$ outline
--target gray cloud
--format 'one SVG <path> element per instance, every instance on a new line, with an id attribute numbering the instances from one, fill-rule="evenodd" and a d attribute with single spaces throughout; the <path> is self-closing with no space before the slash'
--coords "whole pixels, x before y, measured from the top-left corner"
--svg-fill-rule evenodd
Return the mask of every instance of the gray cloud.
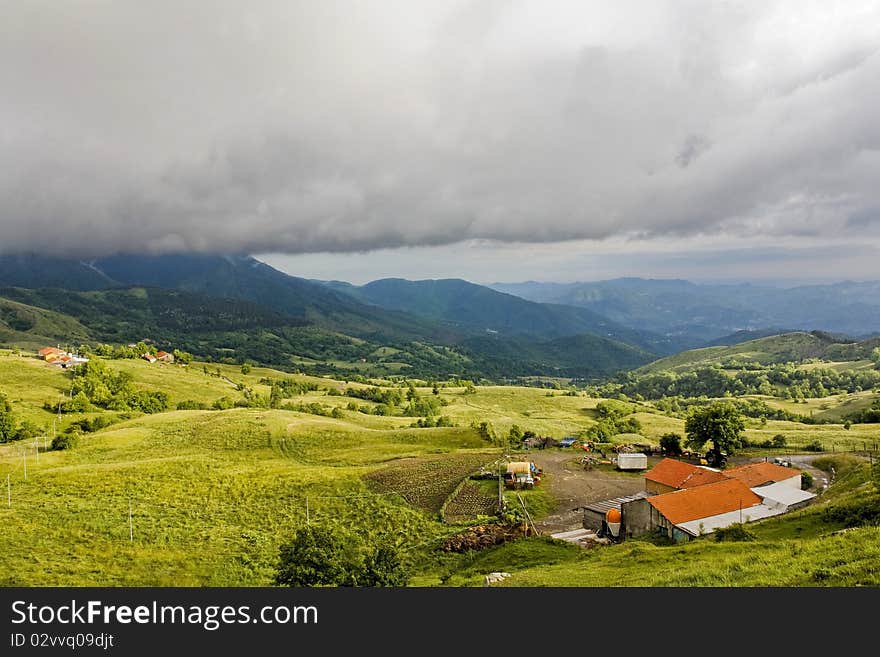
<path id="1" fill-rule="evenodd" d="M 880 7 L 852 2 L 827 15 L 826 3 L 613 3 L 511 1 L 256 2 L 34 2 L 5 6 L 0 38 L 0 251 L 40 250 L 98 255 L 116 251 L 352 252 L 403 246 L 436 246 L 479 238 L 504 242 L 553 242 L 621 236 L 764 236 L 770 243 L 790 236 L 855 235 L 880 200 L 876 179 L 880 170 L 880 54 Z"/>

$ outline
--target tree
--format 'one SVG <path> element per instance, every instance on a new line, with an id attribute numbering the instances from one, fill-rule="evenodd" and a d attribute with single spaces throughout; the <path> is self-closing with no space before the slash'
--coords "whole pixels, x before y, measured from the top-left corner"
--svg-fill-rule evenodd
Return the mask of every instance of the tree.
<path id="1" fill-rule="evenodd" d="M 740 446 L 745 425 L 743 416 L 732 403 L 718 402 L 707 406 L 693 408 L 685 422 L 685 429 L 688 446 L 699 450 L 708 442 L 712 442 L 712 448 L 706 459 L 719 466 L 723 463 L 723 453 L 732 454 Z"/>
<path id="2" fill-rule="evenodd" d="M 280 386 L 276 384 L 273 384 L 270 391 L 269 404 L 270 408 L 276 409 L 280 407 L 283 400 L 283 393 Z"/>
<path id="3" fill-rule="evenodd" d="M 187 365 L 191 363 L 193 359 L 193 355 L 191 353 L 177 349 L 173 349 L 173 354 L 175 361 L 180 364 Z"/>
<path id="4" fill-rule="evenodd" d="M 16 429 L 16 422 L 15 417 L 12 411 L 12 406 L 4 394 L 0 392 L 0 443 L 8 442 L 15 439 Z"/>
<path id="5" fill-rule="evenodd" d="M 242 375 L 246 375 L 250 373 L 252 368 L 252 367 L 249 363 L 245 362 L 241 366 L 240 370 Z"/>
<path id="6" fill-rule="evenodd" d="M 359 585 L 377 587 L 383 586 L 394 587 L 407 586 L 408 576 L 396 548 L 390 544 L 382 544 L 373 548 L 366 556 Z"/>
<path id="7" fill-rule="evenodd" d="M 357 582 L 357 568 L 356 560 L 347 547 L 348 543 L 335 531 L 317 526 L 308 526 L 296 530 L 291 540 L 280 547 L 280 564 L 273 580 L 276 585 L 293 587 L 312 586 L 354 586 Z"/>
<path id="8" fill-rule="evenodd" d="M 408 578 L 397 548 L 389 542 L 380 542 L 373 544 L 335 529 L 317 526 L 309 526 L 296 530 L 291 540 L 281 546 L 279 564 L 274 579 L 275 585 L 296 587 L 311 586 L 405 586 Z"/>
<path id="9" fill-rule="evenodd" d="M 681 444 L 682 442 L 682 438 L 680 434 L 671 432 L 665 434 L 660 437 L 659 442 L 661 448 L 664 454 L 671 456 L 680 456 L 683 452 Z"/>

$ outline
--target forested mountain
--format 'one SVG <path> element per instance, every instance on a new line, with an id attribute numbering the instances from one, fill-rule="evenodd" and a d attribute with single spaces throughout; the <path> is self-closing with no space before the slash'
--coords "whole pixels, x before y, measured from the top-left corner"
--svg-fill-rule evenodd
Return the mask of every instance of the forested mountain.
<path id="1" fill-rule="evenodd" d="M 438 321 L 465 332 L 475 331 L 492 335 L 530 337 L 547 340 L 584 334 L 602 337 L 621 342 L 655 353 L 666 354 L 677 351 L 663 336 L 647 331 L 637 331 L 616 323 L 588 309 L 556 304 L 545 304 L 532 302 L 459 279 L 425 280 L 412 281 L 398 278 L 376 280 L 360 287 L 332 282 L 332 287 L 362 301 L 387 309 L 401 311 Z"/>

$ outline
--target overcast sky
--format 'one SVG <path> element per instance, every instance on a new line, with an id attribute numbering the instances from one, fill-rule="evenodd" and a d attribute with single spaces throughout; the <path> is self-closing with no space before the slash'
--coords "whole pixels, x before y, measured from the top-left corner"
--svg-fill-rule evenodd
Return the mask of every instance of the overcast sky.
<path id="1" fill-rule="evenodd" d="M 384 276 L 467 278 L 474 281 L 583 280 L 628 275 L 706 279 L 880 279 L 880 10 L 878 2 L 772 2 L 525 0 L 226 1 L 0 0 L 0 252 L 38 251 L 93 256 L 117 252 L 212 251 L 250 253 L 296 275 L 362 282 Z"/>

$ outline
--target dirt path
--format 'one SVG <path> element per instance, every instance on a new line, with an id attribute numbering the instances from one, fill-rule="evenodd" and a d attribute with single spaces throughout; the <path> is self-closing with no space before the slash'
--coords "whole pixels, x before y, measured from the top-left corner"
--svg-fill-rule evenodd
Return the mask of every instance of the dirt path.
<path id="1" fill-rule="evenodd" d="M 596 470 L 584 470 L 579 462 L 583 454 L 580 450 L 552 449 L 532 451 L 529 457 L 537 466 L 544 470 L 540 485 L 545 486 L 557 501 L 555 510 L 549 515 L 534 523 L 541 533 L 548 534 L 582 528 L 582 512 L 578 508 L 588 503 L 631 494 L 644 489 L 644 477 L 633 473 L 621 473 Z"/>

